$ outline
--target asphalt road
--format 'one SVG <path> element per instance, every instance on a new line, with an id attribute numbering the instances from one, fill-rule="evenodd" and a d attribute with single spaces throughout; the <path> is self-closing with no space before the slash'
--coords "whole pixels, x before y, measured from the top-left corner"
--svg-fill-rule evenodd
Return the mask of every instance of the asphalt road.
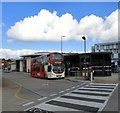
<path id="1" fill-rule="evenodd" d="M 3 80 L 2 99 L 2 110 L 5 111 L 21 111 L 31 107 L 34 106 L 38 105 L 52 99 L 54 99 L 61 96 L 82 87 L 82 86 L 89 85 L 90 82 L 88 80 L 87 82 L 82 80 L 70 79 L 61 79 L 49 80 L 37 78 L 32 78 L 29 73 L 17 72 L 13 72 L 11 73 L 3 73 Z M 118 93 L 119 90 L 118 87 L 117 87 L 110 97 L 103 110 L 104 111 L 117 111 L 119 106 L 118 102 L 119 98 Z M 97 80 L 98 83 L 98 77 L 96 80 Z M 100 81 L 99 82 L 100 84 Z"/>
<path id="2" fill-rule="evenodd" d="M 34 100 L 34 101 L 39 99 L 40 101 L 36 102 L 35 104 L 42 102 L 41 97 L 42 99 L 45 98 L 50 99 L 68 92 L 69 91 L 73 90 L 75 87 L 75 86 L 83 84 L 81 83 L 83 82 L 68 81 L 70 80 L 61 79 L 49 80 L 37 78 L 32 78 L 29 73 L 17 72 L 14 72 L 10 73 L 3 73 L 3 106 L 3 110 L 7 111 L 16 110 L 22 110 L 28 107 L 24 104 L 27 103 Z M 34 103 L 31 104 L 34 105 Z M 9 99 L 10 98 L 12 99 Z"/>

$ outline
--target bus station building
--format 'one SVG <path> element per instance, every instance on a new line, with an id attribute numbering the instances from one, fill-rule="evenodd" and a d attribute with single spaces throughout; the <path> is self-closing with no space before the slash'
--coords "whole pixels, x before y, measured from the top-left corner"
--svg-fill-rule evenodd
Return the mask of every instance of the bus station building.
<path id="1" fill-rule="evenodd" d="M 96 52 L 98 53 L 92 52 L 94 53 L 86 53 L 86 62 L 84 62 L 85 60 L 85 54 L 83 53 L 63 53 L 65 66 L 65 72 L 66 76 L 74 76 L 77 71 L 78 75 L 81 75 L 83 70 L 85 67 L 86 65 L 86 70 L 90 67 L 92 67 L 94 71 L 94 76 L 110 76 L 111 74 L 111 54 L 109 51 L 108 53 L 104 52 Z M 17 60 L 16 63 L 16 69 L 17 71 L 30 72 L 31 59 L 36 57 L 44 55 L 50 53 L 48 52 L 40 52 L 38 53 L 37 53 L 29 55 L 25 55 L 21 56 L 22 58 L 22 60 Z"/>

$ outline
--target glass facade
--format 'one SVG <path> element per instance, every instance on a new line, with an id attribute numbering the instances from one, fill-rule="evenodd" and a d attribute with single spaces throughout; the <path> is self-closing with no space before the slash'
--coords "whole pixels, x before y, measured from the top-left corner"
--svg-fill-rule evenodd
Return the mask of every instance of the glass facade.
<path id="1" fill-rule="evenodd" d="M 111 59 L 116 59 L 120 57 L 118 57 L 119 55 L 117 54 L 120 54 L 120 42 L 113 42 L 109 43 L 97 44 L 95 44 L 92 48 L 92 52 L 111 52 L 112 53 L 111 57 L 113 58 Z"/>

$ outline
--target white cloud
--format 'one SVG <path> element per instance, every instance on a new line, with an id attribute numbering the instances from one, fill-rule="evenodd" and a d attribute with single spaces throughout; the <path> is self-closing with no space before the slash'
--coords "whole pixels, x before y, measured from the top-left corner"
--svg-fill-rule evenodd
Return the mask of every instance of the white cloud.
<path id="1" fill-rule="evenodd" d="M 0 48 L 0 58 L 4 58 L 7 59 L 11 58 L 16 59 L 20 58 L 21 54 L 22 55 L 32 54 L 39 51 L 33 50 L 26 50 L 28 49 L 16 50 L 6 49 Z"/>
<path id="2" fill-rule="evenodd" d="M 13 39 L 8 39 L 7 42 L 9 44 L 13 42 Z"/>
<path id="3" fill-rule="evenodd" d="M 61 52 L 61 51 L 47 50 L 39 50 L 41 51 L 35 50 L 24 49 L 20 50 L 14 50 L 8 49 L 0 48 L 0 60 L 1 58 L 10 59 L 17 59 L 22 58 L 20 56 L 24 55 L 28 55 L 37 53 L 42 52 Z M 71 52 L 72 53 L 84 53 L 81 51 L 77 52 L 79 51 L 64 51 L 67 53 Z M 88 51 L 86 52 L 90 52 L 92 51 Z"/>
<path id="4" fill-rule="evenodd" d="M 72 15 L 72 14 L 67 13 L 62 15 L 63 16 L 58 16 L 56 11 L 52 12 L 49 12 L 48 10 L 42 9 L 38 14 L 38 15 L 33 16 L 24 18 L 24 19 L 16 23 L 15 24 L 15 25 L 10 27 L 7 32 L 8 37 L 18 40 L 27 41 L 60 41 L 60 37 L 64 35 L 67 36 L 62 39 L 65 40 L 71 40 L 69 39 L 81 40 L 81 36 L 84 35 L 88 37 L 86 38 L 90 38 L 94 40 L 108 41 L 113 40 L 117 40 L 118 38 L 118 10 L 117 10 L 113 12 L 107 17 L 104 19 L 95 15 L 92 14 L 83 18 L 78 22 Z"/>

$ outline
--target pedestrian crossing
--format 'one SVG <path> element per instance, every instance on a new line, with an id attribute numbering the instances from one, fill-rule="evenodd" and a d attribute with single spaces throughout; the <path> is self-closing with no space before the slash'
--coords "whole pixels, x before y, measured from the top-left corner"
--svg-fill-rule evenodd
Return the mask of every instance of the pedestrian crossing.
<path id="1" fill-rule="evenodd" d="M 36 109 L 39 110 L 47 111 L 47 113 L 55 113 L 59 112 L 68 111 L 71 113 L 80 112 L 91 113 L 96 113 L 103 110 L 103 109 L 107 103 L 110 97 L 117 86 L 119 84 L 101 84 L 95 83 L 91 83 L 89 84 L 84 86 L 76 89 L 70 92 L 60 96 L 47 101 L 47 102 L 42 103 L 35 106 L 27 110 L 28 111 Z"/>

